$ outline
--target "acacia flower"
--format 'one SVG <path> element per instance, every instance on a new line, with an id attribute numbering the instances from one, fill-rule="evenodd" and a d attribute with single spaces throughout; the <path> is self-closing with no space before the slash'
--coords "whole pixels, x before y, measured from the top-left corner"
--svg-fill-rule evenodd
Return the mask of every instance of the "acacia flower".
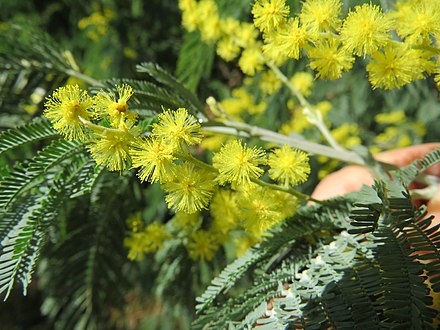
<path id="1" fill-rule="evenodd" d="M 144 247 L 144 251 L 148 253 L 155 252 L 159 250 L 163 247 L 164 242 L 171 237 L 167 230 L 166 226 L 162 222 L 156 221 L 147 225 L 144 231 L 145 236 Z"/>
<path id="2" fill-rule="evenodd" d="M 305 182 L 310 172 L 309 157 L 305 152 L 293 149 L 287 145 L 283 145 L 281 149 L 276 149 L 269 155 L 268 164 L 270 166 L 269 173 L 270 178 L 287 186 L 291 185 L 293 186 Z"/>
<path id="3" fill-rule="evenodd" d="M 299 25 L 298 17 L 290 20 L 287 24 L 283 25 L 283 27 L 278 30 L 274 37 L 274 44 L 277 48 L 280 53 L 285 56 L 291 58 L 296 59 L 300 58 L 302 48 L 305 46 L 307 41 L 310 36 L 308 32 L 303 27 Z"/>
<path id="4" fill-rule="evenodd" d="M 373 54 L 371 61 L 366 68 L 369 75 L 369 79 L 374 89 L 377 88 L 391 89 L 400 87 L 422 77 L 423 67 L 420 60 L 420 53 L 418 50 L 410 49 L 406 44 L 396 44 L 387 45 L 382 51 L 378 51 Z"/>
<path id="5" fill-rule="evenodd" d="M 234 36 L 237 43 L 240 47 L 245 48 L 250 48 L 255 45 L 259 34 L 257 30 L 255 28 L 253 24 L 245 22 L 240 22 L 240 26 L 235 31 Z"/>
<path id="6" fill-rule="evenodd" d="M 53 127 L 67 139 L 72 140 L 77 139 L 81 140 L 85 139 L 85 128 L 79 117 L 88 120 L 94 115 L 89 109 L 94 103 L 86 91 L 80 89 L 78 85 L 68 85 L 59 88 L 47 99 L 45 105 L 44 115 L 52 121 Z"/>
<path id="7" fill-rule="evenodd" d="M 301 22 L 306 28 L 312 32 L 321 32 L 329 30 L 337 30 L 342 22 L 339 17 L 341 13 L 341 4 L 340 0 L 306 0 L 303 4 L 300 16 Z"/>
<path id="8" fill-rule="evenodd" d="M 173 218 L 171 223 L 173 228 L 180 232 L 187 233 L 193 232 L 199 228 L 201 224 L 201 221 L 200 212 L 197 212 L 190 214 L 183 212 L 179 211 L 177 212 L 176 212 Z"/>
<path id="9" fill-rule="evenodd" d="M 290 10 L 289 6 L 286 5 L 285 0 L 257 0 L 254 4 L 252 8 L 252 12 L 254 19 L 254 24 L 260 31 L 265 32 L 270 32 L 280 26 L 285 20 L 288 17 Z"/>
<path id="10" fill-rule="evenodd" d="M 152 183 L 159 182 L 164 182 L 171 179 L 173 174 L 173 161 L 175 158 L 173 155 L 173 148 L 162 140 L 157 138 L 153 138 L 138 138 L 133 142 L 129 151 L 132 159 L 133 167 L 136 168 L 140 167 L 138 175 L 141 181 L 148 181 Z"/>
<path id="11" fill-rule="evenodd" d="M 368 4 L 363 4 L 365 5 L 355 7 L 355 11 L 348 14 L 343 24 L 340 34 L 340 36 L 345 48 L 350 51 L 359 56 L 373 53 L 375 51 L 386 44 L 390 39 L 389 31 L 392 29 L 392 21 L 382 13 L 379 6 Z"/>
<path id="12" fill-rule="evenodd" d="M 238 198 L 238 204 L 240 207 L 240 216 L 243 221 L 242 224 L 246 231 L 257 237 L 264 235 L 265 231 L 284 220 L 286 217 L 286 213 L 288 210 L 289 215 L 295 213 L 297 206 L 297 199 L 290 194 L 274 191 L 268 188 L 255 185 L 251 185 L 249 189 L 242 193 Z M 283 194 L 282 198 L 279 197 Z"/>
<path id="13" fill-rule="evenodd" d="M 131 232 L 129 236 L 125 238 L 124 242 L 124 246 L 129 249 L 128 258 L 131 260 L 135 260 L 142 261 L 146 253 L 150 253 L 155 252 L 159 250 L 163 247 L 163 243 L 171 237 L 167 230 L 165 225 L 157 221 L 146 226 L 143 231 L 137 232 Z"/>
<path id="14" fill-rule="evenodd" d="M 284 52 L 280 52 L 276 43 L 276 39 L 277 33 L 276 32 L 269 34 L 265 35 L 264 41 L 264 45 L 262 47 L 262 52 L 265 57 L 269 60 L 273 61 L 275 65 L 279 66 L 279 67 L 283 65 L 283 64 L 288 58 Z"/>
<path id="15" fill-rule="evenodd" d="M 185 29 L 189 32 L 192 32 L 196 30 L 199 24 L 200 20 L 197 9 L 198 3 L 194 0 L 179 0 L 179 1 L 178 5 L 182 12 L 182 24 Z"/>
<path id="16" fill-rule="evenodd" d="M 231 61 L 235 59 L 239 54 L 240 52 L 240 48 L 231 37 L 224 37 L 217 43 L 217 47 L 216 51 L 219 56 L 226 61 Z"/>
<path id="17" fill-rule="evenodd" d="M 214 42 L 220 38 L 221 34 L 221 23 L 216 2 L 212 0 L 203 0 L 198 3 L 197 9 L 197 13 L 200 18 L 198 24 L 200 34 L 203 40 L 207 42 Z M 206 17 L 209 19 L 202 19 Z"/>
<path id="18" fill-rule="evenodd" d="M 213 220 L 212 225 L 213 230 L 220 232 L 224 234 L 235 228 L 237 226 L 239 217 L 239 209 L 237 204 L 236 193 L 230 190 L 219 189 L 215 194 L 210 204 L 210 212 L 212 216 Z"/>
<path id="19" fill-rule="evenodd" d="M 124 246 L 129 249 L 128 256 L 130 260 L 142 261 L 144 258 L 146 252 L 145 250 L 145 246 L 144 242 L 146 237 L 145 238 L 145 233 L 141 232 L 132 232 L 129 236 L 124 239 Z"/>
<path id="20" fill-rule="evenodd" d="M 127 103 L 130 98 L 133 94 L 133 90 L 131 86 L 124 84 L 120 85 L 116 85 L 118 93 L 118 97 L 113 93 L 107 93 L 101 90 L 101 92 L 96 95 L 94 99 L 95 103 L 95 108 L 99 114 L 109 116 L 110 123 L 112 127 L 119 128 L 132 127 L 136 122 L 137 114 L 130 111 Z"/>
<path id="21" fill-rule="evenodd" d="M 266 95 L 270 95 L 276 92 L 282 87 L 282 83 L 280 79 L 275 75 L 273 71 L 266 71 L 261 74 L 261 77 L 259 83 L 259 87 L 262 92 Z"/>
<path id="22" fill-rule="evenodd" d="M 102 135 L 97 136 L 97 140 L 91 143 L 88 148 L 97 164 L 107 166 L 112 171 L 121 171 L 127 168 L 130 161 L 129 152 L 129 146 L 130 142 L 133 138 L 132 134 L 127 131 L 123 132 L 106 130 Z"/>
<path id="23" fill-rule="evenodd" d="M 158 123 L 153 125 L 152 134 L 153 136 L 163 140 L 165 144 L 168 143 L 176 150 L 182 147 L 184 143 L 191 145 L 197 144 L 201 142 L 202 138 L 200 131 L 201 126 L 197 120 L 191 115 L 188 112 L 185 108 L 178 108 L 176 111 L 168 110 L 158 115 Z"/>
<path id="24" fill-rule="evenodd" d="M 229 182 L 235 184 L 245 184 L 249 183 L 251 178 L 259 178 L 264 172 L 258 165 L 266 163 L 265 154 L 264 150 L 257 148 L 249 148 L 241 143 L 241 141 L 236 140 L 232 140 L 222 147 L 220 151 L 213 156 L 213 166 L 219 170 L 217 180 L 222 184 Z"/>
<path id="25" fill-rule="evenodd" d="M 197 169 L 193 164 L 185 162 L 181 165 L 176 166 L 175 175 L 173 179 L 164 183 L 162 188 L 167 192 L 166 201 L 169 207 L 177 211 L 182 211 L 186 213 L 194 213 L 207 207 L 214 192 L 215 184 L 213 174 L 202 169 Z"/>
<path id="26" fill-rule="evenodd" d="M 326 38 L 318 41 L 314 47 L 309 47 L 307 50 L 307 55 L 310 61 L 309 66 L 316 71 L 317 78 L 334 80 L 339 78 L 342 76 L 342 72 L 349 70 L 352 66 L 355 58 L 344 48 L 340 46 L 339 41 L 335 38 Z"/>
<path id="27" fill-rule="evenodd" d="M 311 94 L 311 90 L 313 87 L 314 79 L 313 75 L 308 72 L 296 72 L 289 80 L 289 81 L 293 86 L 294 87 L 299 90 L 301 94 L 307 97 Z"/>
<path id="28" fill-rule="evenodd" d="M 238 64 L 243 73 L 249 76 L 253 76 L 257 72 L 261 71 L 263 67 L 264 61 L 261 51 L 260 44 L 255 45 L 255 46 L 248 48 L 243 51 L 239 60 Z"/>
<path id="29" fill-rule="evenodd" d="M 210 261 L 213 257 L 219 246 L 213 236 L 208 231 L 202 230 L 193 233 L 190 238 L 189 242 L 186 245 L 190 258 L 194 260 L 203 260 Z"/>
<path id="30" fill-rule="evenodd" d="M 419 45 L 425 43 L 430 44 L 432 41 L 431 37 L 440 36 L 440 2 L 437 0 L 426 0 L 422 1 L 409 1 L 396 3 L 396 10 L 389 15 L 395 19 L 396 25 L 396 30 L 399 36 L 407 43 L 415 45 Z"/>

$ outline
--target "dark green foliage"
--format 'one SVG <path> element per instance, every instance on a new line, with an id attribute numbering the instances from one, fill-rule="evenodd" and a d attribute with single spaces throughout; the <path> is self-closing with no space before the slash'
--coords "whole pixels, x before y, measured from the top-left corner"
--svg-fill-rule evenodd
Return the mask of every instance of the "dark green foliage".
<path id="1" fill-rule="evenodd" d="M 37 141 L 39 140 L 54 137 L 59 135 L 51 126 L 48 120 L 38 118 L 33 121 L 24 125 L 11 129 L 0 134 L 0 154 L 12 149 L 16 148 L 24 144 Z"/>
<path id="2" fill-rule="evenodd" d="M 176 75 L 181 82 L 190 90 L 194 92 L 196 91 L 201 79 L 207 76 L 209 76 L 214 58 L 215 50 L 214 46 L 210 44 L 204 43 L 201 40 L 200 34 L 196 32 L 191 33 L 186 33 L 184 36 L 184 41 L 182 46 L 177 64 Z"/>
<path id="3" fill-rule="evenodd" d="M 263 329 L 305 328 L 312 329 L 332 328 L 339 329 L 415 328 L 420 329 L 431 329 L 439 312 L 432 308 L 432 298 L 427 294 L 440 290 L 440 280 L 437 276 L 440 270 L 439 236 L 436 232 L 440 226 L 430 227 L 432 217 L 427 217 L 424 208 L 415 209 L 405 187 L 395 182 L 387 180 L 375 182 L 374 189 L 365 187 L 357 196 L 359 203 L 353 208 L 348 205 L 329 206 L 309 207 L 298 214 L 283 227 L 281 236 L 276 230 L 273 237 L 251 250 L 249 254 L 229 265 L 198 299 L 200 315 L 193 324 L 194 328 L 223 328 L 232 323 L 238 330 L 257 325 Z M 248 275 L 250 268 L 253 285 L 226 299 L 220 296 L 243 276 Z M 436 151 L 412 166 L 422 170 L 440 161 L 440 155 Z M 346 220 L 348 215 L 357 228 L 351 231 L 356 237 L 343 232 L 332 237 L 329 233 L 350 228 Z M 311 248 L 307 258 L 307 251 L 300 252 L 303 239 L 312 239 L 319 244 Z M 320 232 L 311 228 L 312 224 L 319 224 L 321 231 L 330 230 L 327 235 L 316 235 Z M 274 309 L 266 316 L 266 304 L 269 300 Z M 288 292 L 280 290 L 283 283 L 290 283 Z M 431 287 L 427 285 L 426 276 L 430 276 Z M 259 256 L 252 260 L 249 256 Z"/>
<path id="4" fill-rule="evenodd" d="M 422 173 L 428 168 L 439 162 L 440 154 L 440 148 L 431 152 L 421 159 L 415 161 L 409 165 L 397 171 L 396 175 L 406 184 L 408 184 L 414 180 L 418 175 Z"/>
<path id="5" fill-rule="evenodd" d="M 37 108 L 32 111 L 37 111 L 47 90 L 51 90 L 55 84 L 59 84 L 70 74 L 75 73 L 72 55 L 68 52 L 64 52 L 58 44 L 47 34 L 35 27 L 27 25 L 19 25 L 12 23 L 5 23 L 2 33 L 0 33 L 0 69 L 2 73 L 0 93 L 0 105 L 2 108 L 2 112 L 7 112 L 13 114 L 17 113 L 19 107 L 21 114 L 25 113 L 24 108 L 27 106 L 33 106 Z"/>
<path id="6" fill-rule="evenodd" d="M 107 81 L 103 82 L 105 91 L 115 91 L 115 85 L 125 83 L 133 87 L 134 94 L 132 98 L 130 99 L 131 105 L 130 109 L 145 118 L 152 117 L 163 111 L 164 108 L 176 109 L 182 106 L 186 102 L 174 92 L 172 88 L 163 87 L 148 81 L 143 80 L 125 79 L 112 79 Z"/>
<path id="7" fill-rule="evenodd" d="M 8 208 L 10 204 L 18 198 L 29 189 L 30 189 L 37 179 L 47 175 L 47 171 L 52 167 L 67 159 L 71 156 L 79 152 L 84 150 L 84 145 L 79 142 L 71 142 L 63 140 L 58 140 L 53 143 L 44 149 L 36 156 L 24 166 L 20 165 L 17 165 L 16 170 L 9 176 L 0 181 L 0 208 Z"/>
<path id="8" fill-rule="evenodd" d="M 359 227 L 361 228 L 350 229 L 349 232 L 351 234 L 356 234 L 372 232 L 377 228 L 377 223 L 381 214 L 382 210 L 382 205 L 377 203 L 376 203 L 366 205 L 364 204 L 355 204 L 356 207 L 353 209 L 350 215 L 350 219 L 352 220 L 351 225 L 355 227 Z"/>
<path id="9" fill-rule="evenodd" d="M 123 302 L 124 284 L 122 267 L 126 259 L 126 253 L 122 245 L 124 234 L 124 223 L 120 218 L 126 211 L 131 193 L 126 176 L 121 178 L 116 175 L 103 175 L 96 184 L 92 194 L 82 198 L 81 207 L 77 207 L 67 220 L 67 235 L 52 248 L 47 258 L 44 262 L 40 274 L 44 280 L 43 286 L 46 299 L 42 307 L 43 313 L 47 315 L 53 322 L 55 329 L 99 329 L 112 322 L 110 312 L 112 306 L 118 306 Z M 116 203 L 121 199 L 125 199 L 126 203 Z"/>
<path id="10" fill-rule="evenodd" d="M 4 232 L 1 243 L 2 251 L 0 259 L 0 281 L 1 285 L 0 292 L 5 294 L 6 300 L 15 282 L 19 281 L 22 283 L 24 294 L 29 283 L 42 247 L 47 240 L 48 230 L 53 224 L 64 201 L 68 199 L 69 192 L 76 184 L 76 174 L 86 162 L 80 158 L 76 161 L 66 165 L 59 174 L 48 180 L 47 185 L 43 184 L 39 186 L 40 194 L 24 194 L 24 188 L 29 182 L 24 180 L 20 182 L 16 181 L 17 185 L 7 192 L 13 192 L 12 197 L 8 201 L 18 198 L 23 202 L 11 204 L 3 214 L 2 222 L 9 232 Z M 10 180 L 1 182 L 3 186 L 16 179 L 16 171 Z M 23 205 L 28 206 L 24 211 Z"/>
<path id="11" fill-rule="evenodd" d="M 178 97 L 178 99 L 181 103 L 181 107 L 185 107 L 194 114 L 202 114 L 204 109 L 202 104 L 192 92 L 182 85 L 183 84 L 159 66 L 159 65 L 151 63 L 143 63 L 137 66 L 137 71 L 141 73 L 145 73 L 158 84 L 166 88 L 169 92 L 173 92 L 174 95 Z"/>

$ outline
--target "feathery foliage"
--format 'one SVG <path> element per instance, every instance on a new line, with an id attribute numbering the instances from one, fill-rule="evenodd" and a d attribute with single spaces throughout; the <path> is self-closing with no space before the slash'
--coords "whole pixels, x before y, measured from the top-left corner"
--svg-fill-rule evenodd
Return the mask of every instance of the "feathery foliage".
<path id="1" fill-rule="evenodd" d="M 167 72 L 158 65 L 151 63 L 142 63 L 136 66 L 139 73 L 145 73 L 152 79 L 157 83 L 167 89 L 168 92 L 173 92 L 173 94 L 177 99 L 180 105 L 185 107 L 194 114 L 198 114 L 203 113 L 203 106 L 196 96 L 180 82 L 174 77 Z"/>
<path id="2" fill-rule="evenodd" d="M 24 294 L 37 289 L 43 298 L 41 311 L 53 329 L 130 329 L 146 327 L 165 329 L 186 328 L 201 329 L 321 329 L 434 328 L 439 315 L 435 293 L 440 293 L 440 224 L 434 226 L 425 206 L 415 207 L 409 186 L 415 180 L 439 184 L 423 172 L 440 162 L 440 148 L 403 168 L 390 171 L 370 155 L 380 151 L 438 139 L 438 100 L 431 81 L 421 81 L 431 74 L 438 86 L 438 23 L 433 20 L 404 19 L 398 15 L 422 12 L 425 18 L 434 18 L 440 11 L 435 1 L 398 1 L 393 9 L 329 0 L 296 2 L 280 0 L 209 0 L 162 1 L 161 11 L 150 10 L 153 2 L 131 1 L 128 10 L 121 1 L 96 1 L 92 6 L 78 5 L 66 33 L 73 41 L 56 40 L 31 24 L 0 23 L 0 294 L 7 300 L 20 285 Z M 339 167 L 339 161 L 370 167 L 376 171 L 374 185 L 341 197 L 320 201 L 309 196 L 319 179 Z M 88 131 L 83 141 L 64 141 L 48 121 L 41 118 L 44 100 L 50 93 L 53 126 Z M 167 73 L 170 63 L 143 63 L 122 73 L 125 78 L 110 77 L 139 59 L 150 61 L 179 51 L 178 64 Z M 162 39 L 157 55 L 141 20 L 152 15 L 162 17 L 165 10 L 170 21 L 154 24 L 154 39 Z M 311 151 L 310 166 L 294 166 L 288 145 Z M 180 11 L 184 28 L 182 44 L 162 37 L 161 31 L 172 31 L 173 37 L 180 34 L 173 15 Z M 247 178 L 243 184 L 219 179 L 218 172 Z M 239 148 L 228 153 L 230 135 L 240 139 Z M 294 186 L 301 171 L 310 175 L 309 181 Z M 155 173 L 158 179 L 140 183 L 130 165 L 139 169 L 138 175 L 146 181 Z M 399 91 L 370 93 L 372 88 L 403 88 Z M 57 3 L 45 17 L 52 20 L 62 4 Z M 62 84 L 74 84 L 78 95 L 61 88 Z M 331 84 L 316 78 L 331 78 Z M 422 20 L 429 29 L 420 29 Z"/>
<path id="3" fill-rule="evenodd" d="M 34 120 L 31 122 L 13 129 L 10 129 L 0 134 L 0 154 L 18 147 L 24 144 L 41 140 L 42 139 L 51 138 L 59 135 L 51 126 L 48 120 L 40 119 L 40 118 Z"/>
<path id="4" fill-rule="evenodd" d="M 122 245 L 124 229 L 124 223 L 119 220 L 123 209 L 115 201 L 122 198 L 127 198 L 130 194 L 126 178 L 119 178 L 113 175 L 103 175 L 97 183 L 92 193 L 81 198 L 83 207 L 77 209 L 66 219 L 68 231 L 66 236 L 52 248 L 40 271 L 44 276 L 45 299 L 42 307 L 43 313 L 53 321 L 56 329 L 73 329 L 77 328 L 98 329 L 111 322 L 110 307 L 117 306 L 123 302 L 123 293 L 124 285 L 122 264 L 125 258 L 125 253 Z"/>

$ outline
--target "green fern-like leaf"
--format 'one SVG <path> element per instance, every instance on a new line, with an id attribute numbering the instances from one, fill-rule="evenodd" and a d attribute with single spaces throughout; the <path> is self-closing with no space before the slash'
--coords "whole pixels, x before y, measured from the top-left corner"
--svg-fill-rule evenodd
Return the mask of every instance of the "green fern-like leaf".
<path id="1" fill-rule="evenodd" d="M 31 25 L 20 25 L 12 23 L 7 23 L 6 28 L 2 32 L 0 39 L 0 68 L 8 70 L 16 69 L 20 70 L 25 66 L 39 70 L 51 70 L 55 69 L 65 71 L 72 67 L 60 51 L 61 47 L 55 43 L 51 37 L 46 33 Z"/>
<path id="2" fill-rule="evenodd" d="M 184 37 L 184 42 L 182 47 L 180 50 L 177 64 L 176 75 L 180 81 L 182 81 L 188 89 L 194 92 L 196 91 L 200 81 L 203 76 L 210 72 L 214 56 L 214 48 L 212 44 L 203 43 L 199 33 L 193 32 L 191 33 L 186 33 Z"/>
<path id="3" fill-rule="evenodd" d="M 62 47 L 55 42 L 47 33 L 29 24 L 18 24 L 7 22 L 3 25 L 0 37 L 0 68 L 2 75 L 0 89 L 0 104 L 2 111 L 11 114 L 19 113 L 22 115 L 28 115 L 24 110 L 26 106 L 34 107 L 33 111 L 41 110 L 41 105 L 44 95 L 48 90 L 52 90 L 71 74 L 75 74 L 76 65 L 70 52 L 66 51 L 62 51 Z"/>
<path id="4" fill-rule="evenodd" d="M 31 201 L 24 204 L 31 204 L 26 213 L 22 214 L 18 221 L 2 240 L 0 244 L 2 248 L 0 259 L 0 294 L 5 293 L 5 301 L 17 280 L 21 282 L 24 294 L 26 294 L 26 289 L 31 280 L 36 261 L 39 256 L 41 247 L 45 244 L 48 229 L 54 221 L 62 204 L 68 197 L 67 189 L 72 186 L 71 182 L 75 177 L 75 173 L 82 168 L 85 161 L 81 160 L 71 164 L 63 169 L 63 170 L 55 180 L 51 182 L 47 192 L 36 198 L 30 196 Z"/>
<path id="5" fill-rule="evenodd" d="M 278 285 L 277 281 L 283 281 L 294 276 L 282 270 L 278 273 L 279 264 L 286 258 L 292 258 L 292 269 L 303 265 L 304 260 L 295 253 L 308 255 L 308 251 L 313 249 L 314 245 L 309 240 L 321 241 L 316 234 L 320 232 L 337 228 L 344 228 L 348 226 L 347 217 L 352 206 L 344 200 L 337 199 L 329 202 L 332 206 L 327 208 L 322 207 L 310 206 L 300 209 L 298 213 L 281 227 L 274 231 L 270 239 L 263 242 L 249 251 L 250 255 L 246 255 L 242 257 L 247 262 L 243 262 L 239 259 L 226 268 L 211 284 L 207 290 L 197 299 L 199 316 L 193 323 L 193 329 L 203 329 L 204 327 L 223 328 L 230 322 L 244 318 L 266 298 L 275 295 L 272 290 Z M 232 297 L 223 302 L 216 303 L 221 294 L 225 292 L 248 273 L 251 267 L 255 275 L 253 286 L 236 297 Z M 266 276 L 274 277 L 269 280 L 261 274 L 270 273 Z M 254 253 L 256 258 L 251 258 Z"/>
<path id="6" fill-rule="evenodd" d="M 141 73 L 146 73 L 153 79 L 157 82 L 161 84 L 169 90 L 167 91 L 173 92 L 181 98 L 182 102 L 181 106 L 185 107 L 195 115 L 203 114 L 204 107 L 203 106 L 195 95 L 189 90 L 180 82 L 178 80 L 156 64 L 150 63 L 143 63 L 137 66 L 137 71 Z"/>
<path id="7" fill-rule="evenodd" d="M 360 204 L 355 204 L 356 207 L 351 211 L 350 216 L 351 221 L 352 219 L 351 225 L 358 228 L 350 228 L 348 233 L 355 234 L 373 232 L 377 228 L 379 217 L 382 211 L 382 204 L 375 203 L 369 204 L 362 204 L 358 203 Z"/>
<path id="8" fill-rule="evenodd" d="M 27 163 L 25 167 L 21 166 L 22 165 L 16 167 L 15 171 L 3 179 L 0 183 L 0 208 L 6 208 L 25 191 L 30 188 L 37 178 L 46 175 L 47 170 L 65 160 L 84 149 L 84 145 L 79 142 L 71 142 L 63 140 L 56 140 L 37 154 L 34 158 Z"/>
<path id="9" fill-rule="evenodd" d="M 75 184 L 73 188 L 71 193 L 70 198 L 75 198 L 91 193 L 98 180 L 104 172 L 105 167 L 96 165 L 96 163 L 93 159 L 89 159 L 84 166 L 78 174 L 75 180 Z"/>
<path id="10" fill-rule="evenodd" d="M 0 154 L 18 147 L 24 144 L 34 142 L 39 140 L 54 137 L 59 135 L 51 126 L 49 121 L 42 119 L 35 119 L 35 120 L 22 126 L 6 131 L 0 134 Z"/>
<path id="11" fill-rule="evenodd" d="M 110 92 L 115 92 L 115 85 L 119 85 L 124 83 L 129 85 L 133 88 L 134 94 L 132 98 L 133 103 L 130 107 L 131 110 L 145 117 L 152 117 L 163 111 L 164 107 L 172 109 L 176 109 L 186 105 L 186 101 L 183 99 L 172 90 L 165 88 L 151 82 L 141 80 L 127 79 L 111 79 L 103 82 L 105 91 Z"/>
<path id="12" fill-rule="evenodd" d="M 415 161 L 409 165 L 403 168 L 396 171 L 395 172 L 396 175 L 401 178 L 402 182 L 407 185 L 413 181 L 416 177 L 430 167 L 440 162 L 440 149 L 436 149 L 426 155 L 421 159 Z"/>
<path id="13" fill-rule="evenodd" d="M 216 278 L 212 280 L 211 284 L 201 296 L 196 299 L 198 303 L 196 306 L 196 311 L 199 313 L 203 311 L 206 307 L 210 305 L 219 294 L 226 291 L 233 286 L 238 278 L 242 276 L 249 266 L 249 265 L 254 263 L 261 259 L 264 254 L 260 252 L 250 249 L 241 257 L 236 260 L 231 264 L 226 267 Z"/>
<path id="14" fill-rule="evenodd" d="M 130 188 L 125 179 L 108 173 L 108 177 L 103 175 L 97 183 L 90 196 L 82 199 L 81 206 L 76 208 L 67 224 L 69 229 L 66 237 L 52 248 L 49 258 L 50 266 L 42 269 L 42 276 L 47 282 L 43 283 L 45 298 L 42 310 L 53 322 L 55 329 L 89 329 L 112 328 L 110 320 L 111 307 L 122 303 L 124 284 L 122 274 L 123 269 L 122 265 L 126 260 L 126 252 L 123 247 L 124 227 L 123 214 L 130 211 L 130 205 L 121 201 L 130 200 Z"/>
<path id="15" fill-rule="evenodd" d="M 384 317 L 381 321 L 381 327 L 398 326 L 405 328 L 409 328 L 413 327 L 419 329 L 428 328 L 437 313 L 427 306 L 432 303 L 432 298 L 426 294 L 428 289 L 423 277 L 420 276 L 423 270 L 424 266 L 420 263 L 414 260 L 415 258 L 411 256 L 412 251 L 408 247 L 407 242 L 399 237 L 398 232 L 391 228 L 383 227 L 380 232 L 375 233 L 376 241 L 378 245 L 376 252 L 377 259 L 382 272 L 381 281 L 381 286 L 383 294 L 382 304 Z"/>

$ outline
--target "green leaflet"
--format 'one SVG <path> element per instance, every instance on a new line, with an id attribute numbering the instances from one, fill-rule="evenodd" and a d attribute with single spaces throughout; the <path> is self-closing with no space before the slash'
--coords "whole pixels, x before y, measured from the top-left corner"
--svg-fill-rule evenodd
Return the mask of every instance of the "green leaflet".
<path id="1" fill-rule="evenodd" d="M 57 217 L 58 211 L 62 204 L 68 197 L 68 191 L 77 184 L 75 181 L 76 173 L 82 169 L 86 159 L 80 159 L 68 165 L 56 176 L 48 180 L 47 185 L 40 187 L 47 189 L 46 193 L 39 195 L 34 195 L 26 196 L 24 204 L 30 206 L 23 212 L 20 203 L 17 211 L 18 217 L 7 217 L 14 214 L 15 208 L 5 214 L 2 223 L 7 223 L 8 231 L 3 233 L 2 239 L 0 243 L 1 247 L 0 264 L 0 294 L 5 292 L 4 300 L 7 299 L 13 287 L 17 280 L 21 282 L 24 294 L 26 294 L 26 289 L 31 280 L 36 261 L 38 259 L 41 247 L 45 244 L 48 229 L 53 223 Z"/>
<path id="2" fill-rule="evenodd" d="M 188 89 L 194 92 L 196 91 L 202 77 L 208 75 L 211 69 L 215 53 L 214 45 L 205 43 L 202 40 L 199 33 L 193 32 L 184 34 L 184 42 L 179 54 L 177 65 L 176 74 L 179 80 L 183 82 Z"/>
<path id="3" fill-rule="evenodd" d="M 53 321 L 56 329 L 71 329 L 78 328 L 97 329 L 105 327 L 110 321 L 109 306 L 120 304 L 125 293 L 121 264 L 126 258 L 126 251 L 123 246 L 124 223 L 119 220 L 129 207 L 130 186 L 124 178 L 107 173 L 95 186 L 91 195 L 84 199 L 85 203 L 75 209 L 67 220 L 69 228 L 66 237 L 51 248 L 48 257 L 50 266 L 42 269 L 43 276 L 49 280 L 43 284 L 45 298 L 41 311 Z M 116 201 L 128 198 L 126 203 L 118 204 Z M 78 219 L 87 219 L 87 221 L 78 221 Z M 80 250 L 77 244 L 81 244 Z"/>
<path id="4" fill-rule="evenodd" d="M 131 79 L 113 79 L 102 82 L 105 85 L 104 90 L 107 92 L 115 92 L 115 85 L 126 84 L 130 85 L 133 89 L 134 94 L 130 101 L 130 109 L 144 117 L 153 117 L 158 113 L 162 112 L 164 107 L 167 107 L 172 109 L 176 109 L 185 105 L 185 101 L 178 95 L 171 90 L 148 81 Z"/>
<path id="5" fill-rule="evenodd" d="M 415 161 L 409 165 L 394 172 L 405 184 L 408 184 L 416 178 L 420 174 L 430 167 L 440 162 L 440 149 L 436 149 L 426 155 L 421 159 Z"/>
<path id="6" fill-rule="evenodd" d="M 197 97 L 180 82 L 174 77 L 167 72 L 158 65 L 151 63 L 142 63 L 137 66 L 137 71 L 141 73 L 146 73 L 154 80 L 158 83 L 164 86 L 170 92 L 179 97 L 179 101 L 182 101 L 181 107 L 185 107 L 194 115 L 202 115 L 204 107 Z"/>
<path id="7" fill-rule="evenodd" d="M 420 273 L 424 271 L 433 276 L 439 273 L 440 257 L 439 251 L 440 237 L 435 233 L 438 226 L 429 229 L 432 218 L 427 218 L 424 208 L 417 210 L 412 206 L 411 199 L 403 187 L 387 187 L 396 183 L 376 182 L 375 189 L 382 203 L 376 203 L 377 199 L 371 199 L 372 205 L 366 203 L 368 198 L 360 199 L 365 205 L 366 213 L 359 212 L 359 208 L 343 208 L 336 213 L 333 207 L 307 208 L 302 210 L 283 229 L 284 248 L 274 250 L 268 255 L 272 261 L 277 255 L 279 264 L 269 267 L 264 263 L 269 261 L 265 256 L 247 267 L 251 269 L 252 285 L 234 296 L 216 304 L 214 300 L 220 300 L 220 292 L 215 285 L 233 288 L 228 282 L 227 275 L 233 283 L 239 280 L 232 271 L 222 273 L 219 281 L 215 280 L 201 298 L 201 314 L 192 324 L 196 330 L 204 327 L 223 328 L 233 324 L 233 329 L 246 329 L 257 325 L 263 329 L 306 328 L 353 328 L 357 326 L 365 329 L 397 327 L 408 328 L 415 324 L 418 328 L 430 329 L 432 322 L 439 313 L 430 307 L 432 298 L 426 293 L 430 290 Z M 310 235 L 305 228 L 312 223 L 321 222 L 321 226 L 328 222 L 348 228 L 347 218 L 349 214 L 352 219 L 360 224 L 366 221 L 365 228 L 372 228 L 354 236 L 343 232 L 329 240 L 323 239 L 319 248 L 311 251 L 308 257 L 306 252 L 298 250 L 301 245 L 301 240 Z M 279 245 L 277 234 L 254 249 L 262 253 L 271 246 Z M 273 303 L 274 311 L 269 318 L 266 314 L 266 304 L 270 299 Z M 440 279 L 432 278 L 432 291 L 439 291 Z M 290 293 L 281 292 L 281 285 L 290 280 Z M 378 204 L 377 212 L 372 207 L 374 203 Z M 375 211 L 374 220 L 368 212 Z M 296 257 L 295 251 L 304 258 Z M 240 276 L 245 277 L 243 270 Z"/>
<path id="8" fill-rule="evenodd" d="M 17 127 L 13 129 L 10 129 L 0 134 L 0 155 L 3 153 L 18 147 L 24 144 L 34 142 L 39 140 L 54 137 L 59 135 L 51 126 L 49 121 L 44 119 L 38 118 L 33 121 L 22 126 Z"/>
<path id="9" fill-rule="evenodd" d="M 73 142 L 62 140 L 57 140 L 42 150 L 24 166 L 20 165 L 16 167 L 15 171 L 3 179 L 0 183 L 0 208 L 8 208 L 11 203 L 34 184 L 36 179 L 46 175 L 46 171 L 52 167 L 67 159 L 71 156 L 83 150 L 84 146 L 81 142 Z"/>

